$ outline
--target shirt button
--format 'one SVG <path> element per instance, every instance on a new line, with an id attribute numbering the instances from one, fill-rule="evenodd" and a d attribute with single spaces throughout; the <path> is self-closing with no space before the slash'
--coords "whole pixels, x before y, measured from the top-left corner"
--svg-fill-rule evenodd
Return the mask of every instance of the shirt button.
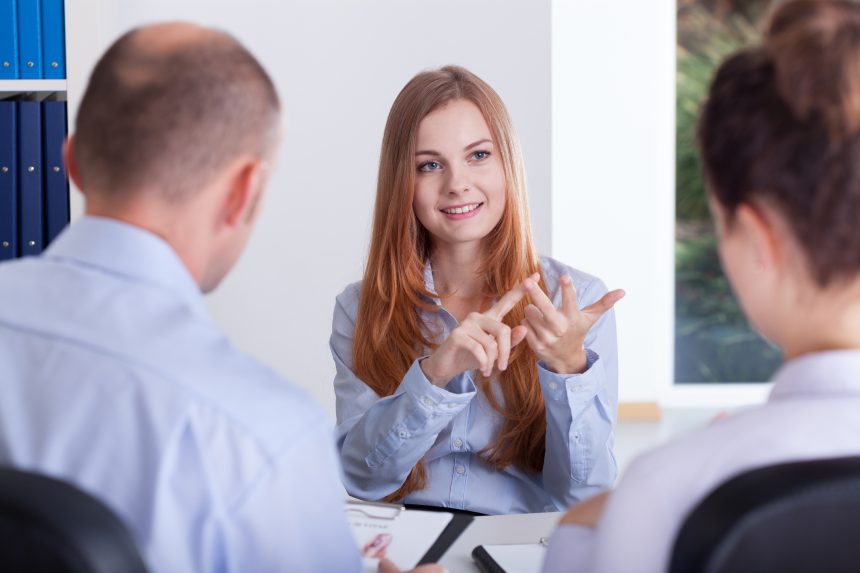
<path id="1" fill-rule="evenodd" d="M 463 441 L 460 439 L 458 438 L 454 440 L 454 447 L 457 449 L 461 449 L 463 446 Z"/>
<path id="2" fill-rule="evenodd" d="M 398 434 L 400 438 L 405 438 L 409 437 L 409 432 L 404 429 L 400 429 L 402 430 L 399 430 Z"/>
<path id="3" fill-rule="evenodd" d="M 421 401 L 424 405 L 429 407 L 433 406 L 433 402 L 431 398 L 430 398 L 426 396 L 422 397 Z"/>
<path id="4" fill-rule="evenodd" d="M 548 385 L 551 390 L 555 390 L 558 388 L 558 384 L 556 382 L 552 381 L 548 383 Z"/>
<path id="5" fill-rule="evenodd" d="M 464 466 L 460 465 L 456 465 L 458 466 L 455 466 L 455 472 L 460 475 L 463 475 L 465 472 L 466 471 Z"/>

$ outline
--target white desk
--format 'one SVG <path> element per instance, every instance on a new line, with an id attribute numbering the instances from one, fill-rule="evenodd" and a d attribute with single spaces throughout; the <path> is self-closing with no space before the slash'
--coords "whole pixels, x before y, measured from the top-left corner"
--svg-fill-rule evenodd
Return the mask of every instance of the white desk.
<path id="1" fill-rule="evenodd" d="M 473 562 L 471 555 L 473 548 L 481 544 L 536 543 L 540 538 L 550 536 L 564 512 L 552 512 L 542 513 L 476 517 L 469 526 L 443 556 L 439 563 L 448 568 L 450 573 L 478 573 L 479 571 Z"/>

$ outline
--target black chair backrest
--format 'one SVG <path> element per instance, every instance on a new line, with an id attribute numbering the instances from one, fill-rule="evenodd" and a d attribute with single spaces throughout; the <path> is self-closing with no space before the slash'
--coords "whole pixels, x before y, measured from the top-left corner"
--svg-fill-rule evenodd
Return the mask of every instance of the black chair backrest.
<path id="1" fill-rule="evenodd" d="M 671 560 L 670 573 L 819 572 L 860 572 L 860 457 L 851 457 L 787 463 L 753 470 L 730 479 L 711 493 L 689 514 L 676 539 Z"/>
<path id="2" fill-rule="evenodd" d="M 0 468 L 0 571 L 13 572 L 48 571 L 62 573 L 146 573 L 146 568 L 133 539 L 124 525 L 112 511 L 101 502 L 70 484 L 45 476 L 8 468 Z"/>

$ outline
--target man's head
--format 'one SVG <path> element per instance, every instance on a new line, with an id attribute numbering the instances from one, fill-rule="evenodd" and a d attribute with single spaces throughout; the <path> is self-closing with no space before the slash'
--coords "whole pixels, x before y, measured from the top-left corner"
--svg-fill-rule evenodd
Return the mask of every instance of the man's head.
<path id="1" fill-rule="evenodd" d="M 88 213 L 122 219 L 161 235 L 174 247 L 204 291 L 212 290 L 232 266 L 244 246 L 265 181 L 266 165 L 276 148 L 279 130 L 280 102 L 273 83 L 258 61 L 235 39 L 226 34 L 188 24 L 174 23 L 155 25 L 130 31 L 115 42 L 97 63 L 78 111 L 75 134 L 66 150 L 70 174 L 86 196 Z"/>

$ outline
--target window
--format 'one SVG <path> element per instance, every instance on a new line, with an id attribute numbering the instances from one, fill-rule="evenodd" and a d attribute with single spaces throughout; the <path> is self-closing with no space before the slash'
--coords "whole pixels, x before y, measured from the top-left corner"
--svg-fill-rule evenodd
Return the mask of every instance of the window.
<path id="1" fill-rule="evenodd" d="M 677 17 L 676 170 L 675 284 L 675 343 L 674 384 L 708 383 L 759 382 L 768 380 L 780 362 L 780 352 L 751 329 L 739 307 L 720 266 L 713 226 L 708 209 L 695 137 L 695 127 L 701 105 L 716 67 L 730 54 L 746 45 L 757 42 L 760 36 L 758 25 L 769 3 L 762 0 L 678 0 Z"/>

